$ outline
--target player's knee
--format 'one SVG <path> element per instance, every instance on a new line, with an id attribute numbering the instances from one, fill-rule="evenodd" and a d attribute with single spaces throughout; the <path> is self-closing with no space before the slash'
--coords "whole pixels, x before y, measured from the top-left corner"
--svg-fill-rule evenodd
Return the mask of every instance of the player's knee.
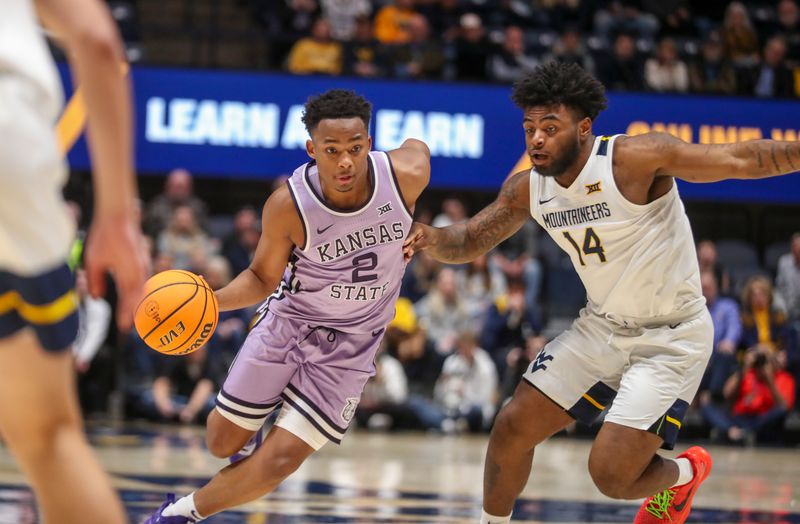
<path id="1" fill-rule="evenodd" d="M 618 467 L 615 467 L 613 460 L 601 459 L 592 454 L 589 460 L 589 471 L 592 479 L 599 491 L 608 497 L 615 499 L 627 499 L 628 488 L 630 487 L 630 482 L 619 474 Z"/>
<path id="2" fill-rule="evenodd" d="M 218 458 L 228 458 L 237 452 L 241 449 L 241 445 L 239 445 L 222 432 L 209 430 L 206 434 L 206 444 L 207 448 L 212 455 Z"/>
<path id="3" fill-rule="evenodd" d="M 498 442 L 502 442 L 503 446 L 516 449 L 525 448 L 525 450 L 531 449 L 539 443 L 530 433 L 530 421 L 521 417 L 511 402 L 500 411 L 497 416 L 491 434 L 492 439 Z"/>

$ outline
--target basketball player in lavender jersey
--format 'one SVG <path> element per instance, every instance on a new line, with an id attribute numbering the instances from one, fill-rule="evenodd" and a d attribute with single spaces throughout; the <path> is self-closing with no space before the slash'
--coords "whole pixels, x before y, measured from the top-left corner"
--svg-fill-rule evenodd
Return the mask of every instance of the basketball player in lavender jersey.
<path id="1" fill-rule="evenodd" d="M 271 194 L 263 210 L 263 233 L 250 268 L 217 293 L 221 311 L 243 308 L 267 299 L 259 310 L 260 314 L 230 370 L 207 424 L 207 446 L 216 457 L 231 457 L 256 435 L 271 412 L 280 409 L 276 423 L 252 454 L 223 469 L 207 485 L 174 503 L 171 498 L 146 522 L 153 524 L 194 523 L 217 512 L 258 498 L 272 491 L 313 453 L 329 441 L 339 444 L 352 418 L 367 379 L 374 374 L 374 358 L 386 325 L 391 321 L 405 266 L 401 247 L 412 225 L 412 208 L 430 179 L 429 150 L 425 144 L 412 138 L 391 152 L 370 152 L 371 140 L 368 134 L 371 103 L 350 91 L 332 90 L 308 100 L 303 119 L 311 138 L 306 147 L 312 161 L 297 168 L 285 186 Z"/>
<path id="2" fill-rule="evenodd" d="M 483 524 L 509 523 L 516 498 L 529 479 L 535 446 L 576 419 L 589 422 L 609 407 L 592 449 L 587 466 L 600 492 L 617 499 L 647 498 L 635 519 L 635 524 L 684 523 L 689 514 L 692 498 L 712 467 L 708 452 L 694 445 L 674 460 L 656 454 L 660 446 L 672 449 L 685 411 L 695 395 L 712 349 L 713 327 L 703 299 L 692 234 L 674 179 L 708 183 L 731 178 L 752 179 L 788 174 L 800 168 L 800 143 L 759 140 L 723 145 L 693 145 L 659 132 L 635 136 L 595 137 L 592 122 L 607 105 L 603 86 L 575 64 L 547 63 L 516 83 L 512 98 L 522 108 L 525 143 L 534 167 L 508 178 L 495 201 L 468 221 L 442 229 L 416 224 L 409 238 L 406 255 L 423 248 L 436 260 L 464 264 L 491 249 L 533 217 L 570 256 L 588 294 L 588 303 L 570 328 L 548 344 L 532 362 L 512 398 L 499 413 L 490 437 L 484 473 Z"/>

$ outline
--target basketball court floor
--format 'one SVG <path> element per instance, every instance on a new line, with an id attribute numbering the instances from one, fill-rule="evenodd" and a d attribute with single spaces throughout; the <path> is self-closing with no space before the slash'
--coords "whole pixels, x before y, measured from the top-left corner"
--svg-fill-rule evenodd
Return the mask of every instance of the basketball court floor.
<path id="1" fill-rule="evenodd" d="M 427 434 L 386 434 L 352 431 L 340 446 L 327 445 L 274 493 L 258 501 L 208 519 L 209 524 L 392 523 L 477 523 L 480 505 L 483 454 L 486 446 L 486 436 L 446 436 Z M 123 497 L 131 523 L 139 524 L 161 503 L 166 492 L 186 493 L 201 485 L 226 462 L 211 457 L 204 448 L 202 428 L 130 425 L 115 429 L 99 426 L 89 428 L 96 451 Z M 691 523 L 800 523 L 800 450 L 711 447 L 715 462 L 713 472 L 696 498 Z M 534 473 L 516 507 L 514 523 L 631 523 L 639 505 L 635 502 L 613 502 L 596 491 L 586 470 L 590 441 L 555 437 L 537 449 Z M 39 522 L 32 495 L 6 449 L 0 446 L 0 524 L 33 524 Z"/>

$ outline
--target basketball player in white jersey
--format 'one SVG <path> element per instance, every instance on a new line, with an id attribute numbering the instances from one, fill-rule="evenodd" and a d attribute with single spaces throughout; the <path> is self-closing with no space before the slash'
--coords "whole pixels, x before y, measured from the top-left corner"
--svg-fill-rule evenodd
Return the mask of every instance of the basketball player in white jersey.
<path id="1" fill-rule="evenodd" d="M 138 229 L 134 222 L 135 187 L 131 154 L 131 115 L 129 88 L 119 69 L 124 57 L 116 28 L 105 6 L 98 0 L 2 0 L 0 7 L 0 431 L 38 497 L 44 523 L 125 523 L 122 505 L 93 455 L 84 434 L 75 391 L 74 368 L 70 347 L 77 333 L 76 299 L 73 278 L 65 263 L 75 230 L 60 193 L 67 171 L 57 144 L 54 128 L 63 101 L 58 75 L 45 43 L 35 12 L 66 48 L 74 76 L 80 82 L 86 100 L 94 174 L 95 205 L 85 258 L 92 294 L 101 294 L 106 270 L 114 273 L 121 299 L 118 310 L 121 328 L 127 328 L 144 279 L 143 255 L 137 253 Z"/>
<path id="2" fill-rule="evenodd" d="M 648 497 L 636 517 L 635 523 L 685 522 L 697 487 L 708 476 L 712 461 L 705 450 L 694 446 L 674 460 L 656 454 L 659 447 L 672 448 L 684 414 L 696 392 L 712 349 L 713 326 L 704 304 L 691 230 L 674 179 L 708 183 L 730 178 L 762 178 L 794 172 L 800 167 L 800 143 L 763 140 L 724 145 L 692 145 L 666 134 L 652 133 L 637 136 L 596 137 L 592 128 L 593 121 L 607 105 L 603 85 L 574 64 L 547 63 L 516 83 L 512 98 L 523 110 L 523 129 L 533 169 L 512 175 L 503 185 L 496 200 L 467 222 L 440 229 L 416 224 L 406 243 L 406 257 L 423 248 L 437 260 L 456 264 L 470 261 L 515 233 L 532 215 L 570 257 L 587 291 L 588 303 L 571 327 L 547 345 L 529 367 L 510 402 L 499 413 L 490 438 L 484 473 L 483 524 L 509 523 L 514 503 L 530 476 L 535 446 L 577 419 L 590 423 L 604 408 L 609 408 L 589 457 L 589 472 L 600 491 L 616 500 Z"/>

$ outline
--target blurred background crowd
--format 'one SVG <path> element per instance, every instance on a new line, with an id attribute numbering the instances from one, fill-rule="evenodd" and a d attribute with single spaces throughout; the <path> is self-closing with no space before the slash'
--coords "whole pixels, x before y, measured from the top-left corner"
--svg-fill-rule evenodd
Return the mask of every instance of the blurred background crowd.
<path id="1" fill-rule="evenodd" d="M 732 2 L 720 0 L 277 0 L 201 1 L 116 0 L 111 2 L 128 44 L 128 57 L 134 62 L 186 65 L 186 54 L 190 65 L 234 68 L 283 70 L 296 74 L 350 75 L 360 77 L 509 83 L 543 61 L 552 59 L 579 63 L 613 90 L 742 95 L 762 97 L 798 97 L 800 90 L 800 12 L 796 0 Z"/>
<path id="2" fill-rule="evenodd" d="M 511 395 L 525 369 L 545 343 L 566 328 L 585 302 L 584 290 L 567 257 L 532 220 L 489 254 L 462 266 L 441 265 L 422 252 L 408 265 L 396 311 L 376 361 L 377 373 L 367 386 L 356 416 L 357 424 L 373 430 L 425 430 L 444 433 L 488 431 L 499 406 Z M 793 408 L 800 375 L 800 232 L 761 251 L 743 240 L 698 241 L 697 250 L 703 289 L 715 326 L 715 350 L 700 393 L 683 430 L 721 442 L 781 444 L 800 441 L 800 418 Z M 87 296 L 80 266 L 82 241 L 80 236 L 73 251 L 81 302 L 81 329 L 76 355 L 83 404 L 88 413 L 106 412 L 115 391 L 126 416 L 185 423 L 202 423 L 246 333 L 252 311 L 222 313 L 216 331 L 205 349 L 183 357 L 164 356 L 146 347 L 137 335 L 116 334 L 111 317 L 112 302 Z M 162 191 L 141 205 L 141 221 L 154 272 L 176 267 L 202 274 L 213 288 L 220 288 L 247 267 L 261 234 L 262 223 L 257 209 L 246 205 L 233 214 L 209 215 L 207 203 L 194 193 L 192 174 L 180 168 L 167 175 Z M 441 226 L 464 220 L 476 211 L 453 195 L 439 200 L 439 206 L 417 209 L 417 220 Z M 84 223 L 79 204 L 72 202 L 76 221 Z M 592 432 L 593 428 L 572 427 L 569 432 Z M 279 176 L 272 187 L 286 181 Z"/>
<path id="3" fill-rule="evenodd" d="M 577 62 L 614 90 L 793 98 L 800 94 L 800 10 L 795 0 L 732 2 L 716 0 L 109 0 L 126 42 L 127 56 L 133 64 L 285 71 L 294 74 L 509 84 L 547 59 Z M 422 430 L 442 433 L 487 432 L 500 405 L 509 397 L 527 365 L 547 342 L 565 329 L 585 302 L 585 293 L 568 257 L 532 221 L 488 255 L 463 266 L 443 266 L 422 253 L 408 265 L 399 301 L 376 362 L 377 374 L 367 387 L 356 417 L 358 426 L 379 431 Z M 683 435 L 745 445 L 800 443 L 800 416 L 794 403 L 800 378 L 800 235 L 797 206 L 760 205 L 755 198 L 753 203 L 686 202 L 697 242 L 703 289 L 716 329 L 714 351 L 700 394 L 685 420 Z M 87 414 L 201 424 L 248 329 L 251 311 L 223 313 L 215 333 L 205 349 L 184 357 L 165 357 L 146 347 L 137 336 L 117 332 L 113 321 L 113 295 L 104 300 L 89 298 L 81 268 L 83 232 L 75 242 L 72 259 L 81 298 L 80 333 L 75 353 L 82 404 Z M 176 267 L 200 274 L 217 289 L 248 266 L 262 229 L 260 209 L 271 190 L 286 179 L 265 165 L 264 178 L 255 180 L 196 179 L 183 168 L 161 176 L 140 177 L 141 221 L 154 272 Z M 416 220 L 441 226 L 467 219 L 494 197 L 490 192 L 429 189 L 417 205 Z M 81 231 L 90 220 L 90 186 L 86 173 L 74 173 L 66 192 Z M 596 428 L 571 427 L 569 433 L 593 432 Z"/>

